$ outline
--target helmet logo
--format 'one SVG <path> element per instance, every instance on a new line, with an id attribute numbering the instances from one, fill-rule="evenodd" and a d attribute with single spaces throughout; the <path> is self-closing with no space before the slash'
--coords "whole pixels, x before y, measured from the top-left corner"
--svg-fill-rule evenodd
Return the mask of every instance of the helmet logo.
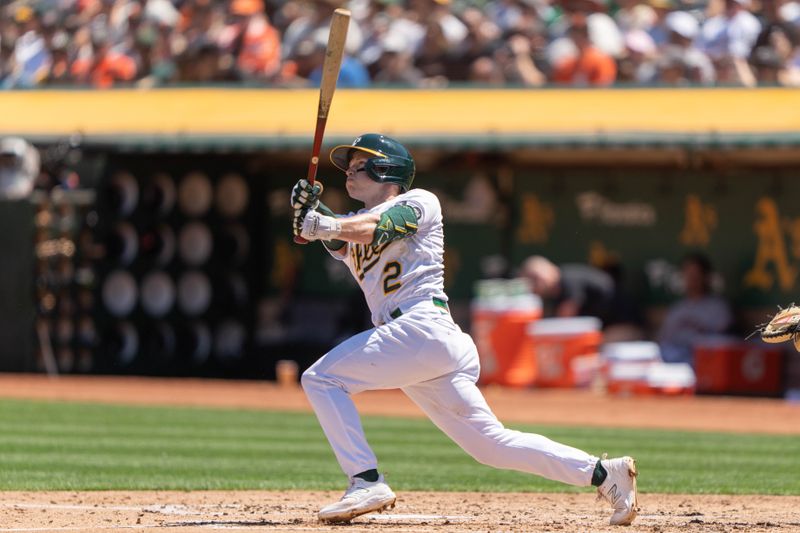
<path id="1" fill-rule="evenodd" d="M 352 146 L 356 146 L 360 143 L 361 139 L 361 137 L 358 137 L 353 141 Z"/>

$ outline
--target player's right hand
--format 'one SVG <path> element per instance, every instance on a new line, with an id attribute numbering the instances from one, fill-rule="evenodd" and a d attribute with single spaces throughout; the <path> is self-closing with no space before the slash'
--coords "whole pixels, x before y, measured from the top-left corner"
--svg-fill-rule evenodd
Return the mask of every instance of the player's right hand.
<path id="1" fill-rule="evenodd" d="M 292 190 L 290 202 L 291 207 L 296 211 L 301 210 L 315 210 L 319 204 L 319 198 L 323 190 L 322 184 L 317 181 L 312 185 L 305 178 L 298 181 L 295 185 Z"/>

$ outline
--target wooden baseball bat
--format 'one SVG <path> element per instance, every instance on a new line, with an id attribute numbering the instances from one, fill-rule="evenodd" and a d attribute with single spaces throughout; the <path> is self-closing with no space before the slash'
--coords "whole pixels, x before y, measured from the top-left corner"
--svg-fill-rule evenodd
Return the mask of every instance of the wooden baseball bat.
<path id="1" fill-rule="evenodd" d="M 325 56 L 322 68 L 322 75 L 320 87 L 317 119 L 310 161 L 307 176 L 308 182 L 313 185 L 316 179 L 322 142 L 329 112 L 334 94 L 343 56 L 346 39 L 351 13 L 348 9 L 338 8 L 333 13 Z M 294 236 L 294 242 L 300 244 L 307 244 L 307 240 L 299 236 Z"/>

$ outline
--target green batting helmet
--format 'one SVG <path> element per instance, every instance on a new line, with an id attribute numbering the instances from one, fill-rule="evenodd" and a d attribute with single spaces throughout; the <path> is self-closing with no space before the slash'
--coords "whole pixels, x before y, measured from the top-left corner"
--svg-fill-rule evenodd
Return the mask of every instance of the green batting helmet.
<path id="1" fill-rule="evenodd" d="M 382 183 L 393 183 L 399 185 L 405 193 L 409 190 L 415 175 L 415 164 L 413 158 L 405 147 L 397 141 L 384 135 L 371 133 L 362 135 L 356 138 L 351 145 L 340 145 L 333 148 L 330 155 L 331 162 L 338 168 L 346 172 L 354 152 L 359 151 L 375 156 L 366 160 L 365 169 L 367 174 L 372 180 Z"/>

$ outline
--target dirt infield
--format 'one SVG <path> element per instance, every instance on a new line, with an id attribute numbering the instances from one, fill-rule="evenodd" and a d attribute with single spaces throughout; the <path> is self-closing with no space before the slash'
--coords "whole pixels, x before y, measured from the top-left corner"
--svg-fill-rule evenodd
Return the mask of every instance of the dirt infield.
<path id="1" fill-rule="evenodd" d="M 340 493 L 322 492 L 233 492 L 0 492 L 0 532 L 159 530 L 196 533 L 212 530 L 239 531 L 396 531 L 400 532 L 529 531 L 557 531 L 567 533 L 593 531 L 621 531 L 605 525 L 610 513 L 588 488 L 585 494 L 400 493 L 397 507 L 386 514 L 362 517 L 347 526 L 329 526 L 316 522 L 315 513 L 320 504 L 336 499 Z M 707 398 L 615 398 L 586 391 L 520 391 L 487 388 L 486 397 L 502 421 L 548 424 L 607 424 L 616 426 L 788 434 L 800 434 L 800 405 L 774 400 Z M 270 383 L 128 378 L 66 377 L 51 379 L 37 375 L 0 375 L 0 397 L 92 401 L 131 404 L 196 405 L 238 408 L 309 410 L 301 390 L 294 388 L 280 388 Z M 799 497 L 664 495 L 642 494 L 640 518 L 625 532 L 751 532 L 800 531 Z M 399 416 L 421 416 L 415 407 L 398 392 L 386 391 L 356 396 L 361 412 Z"/>
<path id="2" fill-rule="evenodd" d="M 633 526 L 624 528 L 607 526 L 608 512 L 591 494 L 547 494 L 401 493 L 397 508 L 384 514 L 362 516 L 346 526 L 319 524 L 314 517 L 319 503 L 338 497 L 338 493 L 312 492 L 249 492 L 109 492 L 87 493 L 52 492 L 0 493 L 0 531 L 76 531 L 163 530 L 182 533 L 200 533 L 212 530 L 256 532 L 267 531 L 337 531 L 342 533 L 371 532 L 526 532 L 557 531 L 563 533 L 582 532 L 682 532 L 768 532 L 800 530 L 800 518 L 795 511 L 800 498 L 760 497 L 736 498 L 717 496 L 644 495 L 642 512 Z"/>

